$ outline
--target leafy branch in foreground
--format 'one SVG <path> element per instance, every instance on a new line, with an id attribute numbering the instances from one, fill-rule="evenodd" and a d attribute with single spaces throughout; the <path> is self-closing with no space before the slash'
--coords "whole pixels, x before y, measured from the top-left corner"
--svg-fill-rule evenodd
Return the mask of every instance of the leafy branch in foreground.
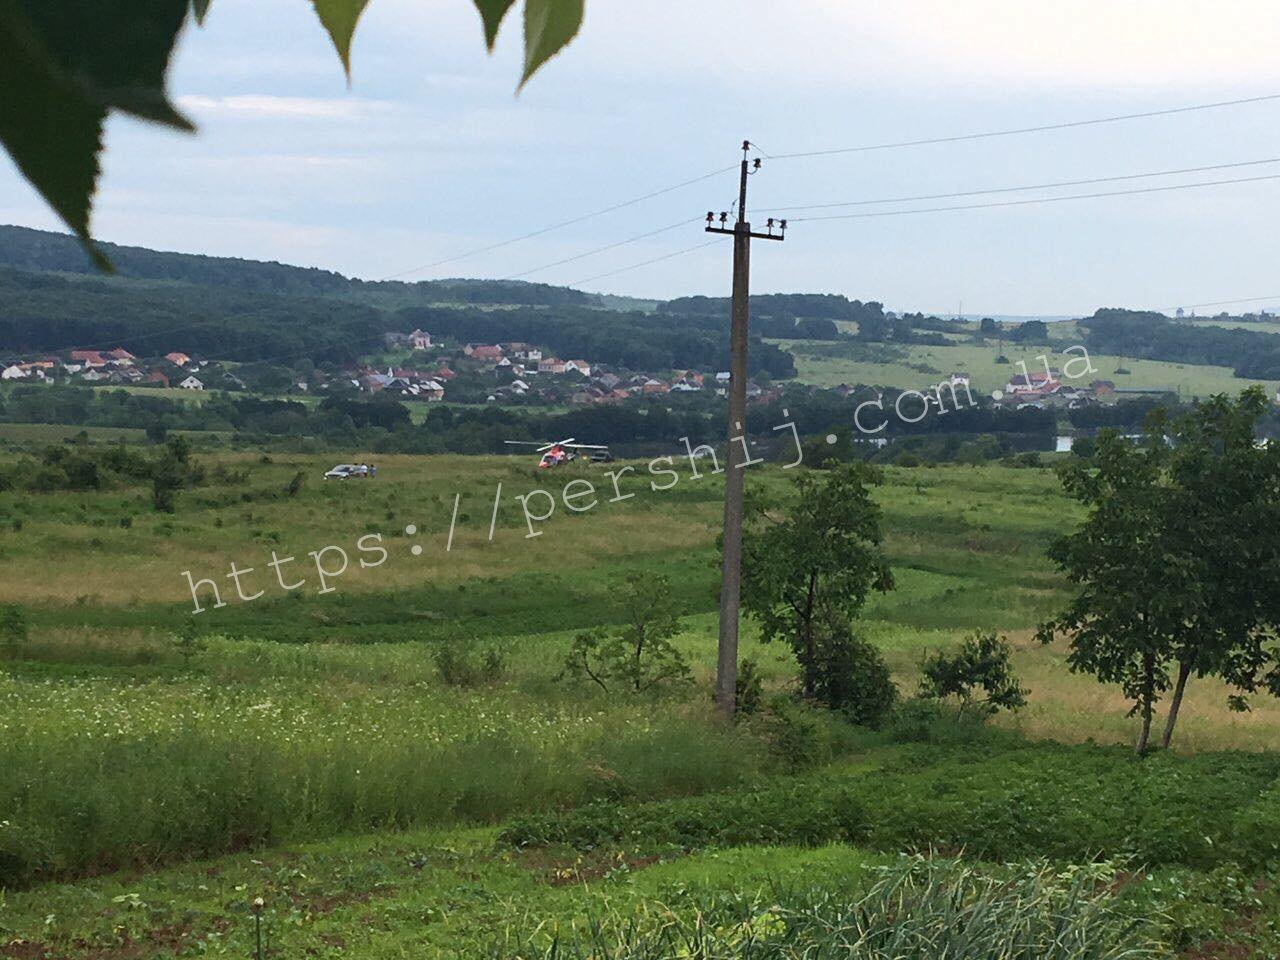
<path id="1" fill-rule="evenodd" d="M 91 243 L 90 217 L 99 174 L 104 122 L 113 110 L 189 132 L 196 128 L 174 108 L 165 89 L 165 75 L 188 10 L 199 25 L 208 17 L 212 0 L 122 0 L 109 4 L 93 0 L 0 0 L 0 117 L 0 140 L 22 174 L 82 241 L 100 269 L 111 269 L 108 261 Z M 576 36 L 584 15 L 584 0 L 524 0 L 524 64 L 520 86 Z M 349 77 L 351 42 L 368 0 L 310 0 Z M 472 0 L 481 16 L 486 45 L 492 50 L 501 22 L 516 0 Z"/>

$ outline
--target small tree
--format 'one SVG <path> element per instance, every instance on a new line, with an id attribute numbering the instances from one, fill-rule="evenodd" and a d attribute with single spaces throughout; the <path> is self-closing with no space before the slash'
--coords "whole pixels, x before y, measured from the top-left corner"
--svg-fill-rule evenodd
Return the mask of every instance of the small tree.
<path id="1" fill-rule="evenodd" d="M 619 580 L 615 587 L 613 605 L 623 625 L 614 631 L 599 629 L 580 633 L 575 639 L 567 656 L 561 676 L 588 679 L 606 692 L 620 688 L 636 693 L 651 691 L 668 684 L 688 682 L 691 678 L 687 660 L 670 641 L 679 631 L 679 622 L 671 608 L 669 579 L 661 574 L 631 573 Z"/>
<path id="2" fill-rule="evenodd" d="M 29 639 L 29 629 L 26 617 L 21 607 L 16 604 L 5 604 L 0 609 L 0 644 L 7 656 L 16 656 Z"/>
<path id="3" fill-rule="evenodd" d="M 795 482 L 797 498 L 779 508 L 758 500 L 750 505 L 743 547 L 743 599 L 748 613 L 760 622 L 763 641 L 784 639 L 791 645 L 800 666 L 803 695 L 814 698 L 825 681 L 822 674 L 842 661 L 832 650 L 820 652 L 823 627 L 836 631 L 854 620 L 873 591 L 888 591 L 894 586 L 890 569 L 881 549 L 880 512 L 868 493 L 867 482 L 878 482 L 878 475 L 863 464 L 839 465 L 819 475 L 804 472 Z"/>
<path id="4" fill-rule="evenodd" d="M 1072 637 L 1068 662 L 1072 670 L 1091 673 L 1104 683 L 1118 683 L 1133 704 L 1130 714 L 1142 717 L 1134 751 L 1142 756 L 1148 749 L 1153 707 L 1169 683 L 1165 664 L 1171 650 L 1172 636 L 1186 618 L 1188 590 L 1193 586 L 1180 564 L 1170 562 L 1161 526 L 1161 512 L 1166 494 L 1162 472 L 1168 449 L 1159 441 L 1140 448 L 1110 431 L 1100 433 L 1095 457 L 1097 469 L 1080 462 L 1071 463 L 1061 471 L 1065 490 L 1091 510 L 1077 532 L 1057 539 L 1048 554 L 1080 590 L 1063 612 L 1041 625 L 1037 637 L 1046 644 L 1060 633 Z"/>
<path id="5" fill-rule="evenodd" d="M 959 700 L 958 716 L 963 716 L 966 710 L 976 711 L 980 716 L 989 717 L 1002 709 L 1015 710 L 1025 705 L 1027 691 L 1019 686 L 1011 665 L 1011 648 L 1007 640 L 991 632 L 977 632 L 964 640 L 959 650 L 952 654 L 939 653 L 925 660 L 919 694 L 923 697 L 941 699 L 955 695 Z M 974 695 L 980 689 L 986 696 L 979 700 Z"/>
<path id="6" fill-rule="evenodd" d="M 1168 537 L 1180 564 L 1193 572 L 1196 586 L 1184 628 L 1174 636 L 1171 654 L 1177 668 L 1161 745 L 1168 748 L 1180 711 L 1186 686 L 1192 676 L 1215 675 L 1246 694 L 1257 689 L 1261 670 L 1276 657 L 1269 645 L 1280 619 L 1280 447 L 1255 443 L 1255 427 L 1270 405 L 1261 387 L 1243 391 L 1235 401 L 1220 395 L 1200 404 L 1168 426 L 1172 446 L 1168 469 L 1171 491 L 1166 503 Z M 1164 420 L 1156 417 L 1151 429 L 1164 429 Z M 1231 704 L 1244 706 L 1244 696 L 1232 696 Z"/>
<path id="7" fill-rule="evenodd" d="M 185 668 L 189 669 L 193 658 L 204 651 L 208 647 L 205 639 L 197 633 L 195 622 L 188 616 L 177 631 L 171 635 L 170 640 L 173 647 L 182 657 Z"/>
<path id="8" fill-rule="evenodd" d="M 1188 682 L 1194 676 L 1217 676 L 1241 692 L 1230 697 L 1235 707 L 1262 684 L 1279 693 L 1277 653 L 1271 643 L 1280 624 L 1280 448 L 1255 443 L 1256 424 L 1269 405 L 1261 389 L 1251 388 L 1234 401 L 1218 395 L 1171 423 L 1159 409 L 1150 416 L 1141 448 L 1106 431 L 1099 435 L 1092 463 L 1076 461 L 1062 473 L 1066 489 L 1091 510 L 1080 530 L 1054 544 L 1050 554 L 1081 590 L 1068 609 L 1041 628 L 1042 640 L 1060 632 L 1072 635 L 1071 666 L 1123 685 L 1143 719 L 1136 749 L 1144 753 L 1149 741 L 1152 706 L 1166 688 L 1173 686 L 1161 746 L 1170 744 Z"/>

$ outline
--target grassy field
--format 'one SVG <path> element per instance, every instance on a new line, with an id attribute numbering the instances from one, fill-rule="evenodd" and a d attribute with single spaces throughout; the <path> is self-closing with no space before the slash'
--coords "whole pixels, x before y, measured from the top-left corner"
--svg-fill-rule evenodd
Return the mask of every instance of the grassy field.
<path id="1" fill-rule="evenodd" d="M 1068 354 L 1043 346 L 1026 346 L 1005 342 L 998 348 L 995 340 L 982 345 L 960 341 L 950 346 L 911 346 L 894 349 L 895 357 L 858 359 L 858 349 L 865 345 L 811 341 L 773 341 L 794 353 L 799 381 L 827 387 L 860 383 L 923 390 L 953 372 L 969 373 L 974 389 L 986 393 L 1003 388 L 1010 376 L 1021 371 L 1020 362 L 1025 362 L 1029 371 L 1043 370 L 1045 355 L 1052 366 L 1060 370 L 1080 352 Z M 1086 386 L 1093 379 L 1111 379 L 1119 387 L 1166 388 L 1178 391 L 1184 400 L 1224 392 L 1235 394 L 1253 382 L 1234 377 L 1230 368 L 1115 357 L 1106 355 L 1089 355 L 1095 372 L 1079 378 L 1079 385 Z M 1055 324 L 1054 333 L 1059 342 L 1072 344 L 1067 324 Z M 1260 381 L 1272 394 L 1280 382 Z M 1008 365 L 994 362 L 1001 352 L 1011 361 Z M 1129 370 L 1129 374 L 1116 374 L 1117 367 Z M 1080 364 L 1072 364 L 1072 371 L 1084 369 Z"/>
<path id="2" fill-rule="evenodd" d="M 846 893 L 872 883 L 901 851 L 976 851 L 966 862 L 990 874 L 1000 861 L 1047 855 L 1062 865 L 1104 859 L 1142 913 L 1144 934 L 1182 950 L 1224 937 L 1264 952 L 1280 916 L 1265 871 L 1280 737 L 1280 705 L 1260 698 L 1247 715 L 1227 711 L 1224 689 L 1206 680 L 1191 684 L 1174 754 L 1149 767 L 1138 805 L 1126 801 L 1132 723 L 1119 691 L 1067 671 L 1064 647 L 1035 644 L 1031 630 L 1066 594 L 1043 551 L 1079 518 L 1050 470 L 997 467 L 890 468 L 877 490 L 898 589 L 875 599 L 859 627 L 884 652 L 900 690 L 914 692 L 922 657 L 982 628 L 1007 633 L 1030 704 L 975 739 L 926 743 L 817 718 L 802 736 L 812 756 L 800 770 L 790 736 L 762 719 L 727 730 L 710 716 L 720 486 L 714 475 L 693 479 L 685 463 L 672 490 L 652 491 L 642 463 L 614 488 L 603 467 L 580 464 L 547 474 L 523 458 L 377 457 L 377 480 L 323 483 L 330 458 L 221 452 L 201 457 L 222 479 L 180 494 L 175 515 L 154 514 L 144 488 L 54 494 L 0 493 L 0 600 L 22 604 L 32 635 L 0 674 L 0 813 L 0 957 L 249 956 L 253 939 L 250 900 L 261 895 L 274 956 L 538 956 L 552 926 L 582 929 L 590 916 L 687 917 L 730 896 L 765 908 L 780 884 L 831 882 Z M 640 569 L 668 574 L 695 684 L 656 698 L 611 696 L 558 676 L 576 630 L 609 623 L 615 578 Z M 578 810 L 589 824 L 636 809 L 639 823 L 739 823 L 741 830 L 718 838 L 641 830 L 578 844 L 556 812 Z M 528 524 L 517 497 L 588 481 L 597 489 L 596 506 Z M 184 573 L 217 579 L 225 605 L 195 617 L 203 645 L 185 653 L 173 641 L 193 603 Z M 498 678 L 472 684 L 446 683 L 437 662 L 444 648 L 499 655 Z M 759 663 L 769 690 L 785 690 L 795 669 L 747 623 L 742 652 Z M 846 783 L 859 816 L 842 820 L 809 802 Z M 349 562 L 324 595 L 313 552 L 340 547 Z M 751 473 L 751 485 L 783 491 L 792 475 L 773 467 Z M 295 559 L 282 575 L 305 585 L 286 592 L 266 566 L 273 553 Z M 718 796 L 749 810 L 779 810 L 778 816 L 723 812 Z M 1071 781 L 1096 783 L 1070 804 L 1060 800 Z M 246 574 L 242 601 L 227 576 L 231 561 Z M 383 562 L 357 544 L 367 536 L 388 552 Z M 332 549 L 318 560 L 330 572 L 340 566 Z"/>

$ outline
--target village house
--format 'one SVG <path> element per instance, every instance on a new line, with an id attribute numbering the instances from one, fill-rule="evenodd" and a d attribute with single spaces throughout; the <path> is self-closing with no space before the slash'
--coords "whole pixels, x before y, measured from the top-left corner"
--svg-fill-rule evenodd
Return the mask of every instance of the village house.
<path id="1" fill-rule="evenodd" d="M 420 351 L 430 349 L 432 345 L 432 341 L 430 335 L 425 331 L 416 328 L 409 336 L 411 348 L 416 351 Z"/>
<path id="2" fill-rule="evenodd" d="M 80 365 L 81 369 L 96 369 L 106 367 L 107 361 L 98 351 L 78 350 L 74 350 L 70 352 L 70 360 Z"/>
<path id="3" fill-rule="evenodd" d="M 82 378 L 84 382 L 92 383 L 96 383 L 109 380 L 111 376 L 101 368 L 87 369 Z"/>
<path id="4" fill-rule="evenodd" d="M 160 370 L 152 370 L 143 380 L 142 385 L 168 388 L 170 384 L 169 378 Z"/>
<path id="5" fill-rule="evenodd" d="M 578 359 L 576 360 L 570 360 L 565 362 L 565 372 L 577 372 L 584 376 L 589 377 L 591 373 L 591 365 L 585 360 Z"/>
<path id="6" fill-rule="evenodd" d="M 32 374 L 22 366 L 18 364 L 14 364 L 4 368 L 0 373 L 0 379 L 8 380 L 28 379 Z"/>
<path id="7" fill-rule="evenodd" d="M 1032 372 L 1024 374 L 1016 374 L 1009 379 L 1005 387 L 1005 392 L 1009 394 L 1020 395 L 1029 393 L 1048 394 L 1057 390 L 1062 385 L 1053 372 Z"/>
<path id="8" fill-rule="evenodd" d="M 464 348 L 464 355 L 474 360 L 485 362 L 496 362 L 502 359 L 503 351 L 501 347 L 496 345 L 468 344 Z"/>
<path id="9" fill-rule="evenodd" d="M 541 350 L 528 344 L 520 342 L 514 342 L 503 345 L 507 353 L 516 359 L 529 363 L 536 363 L 543 358 L 543 354 Z"/>
<path id="10" fill-rule="evenodd" d="M 191 358 L 186 354 L 179 352 L 171 352 L 165 355 L 164 359 L 176 366 L 181 367 L 185 367 L 191 363 Z"/>
<path id="11" fill-rule="evenodd" d="M 537 369 L 539 373 L 546 373 L 554 375 L 564 374 L 566 371 L 566 362 L 552 357 L 539 360 Z"/>
<path id="12" fill-rule="evenodd" d="M 115 348 L 104 355 L 119 366 L 132 366 L 136 360 L 136 357 L 122 348 Z"/>
<path id="13" fill-rule="evenodd" d="M 1095 380 L 1090 385 L 1090 390 L 1095 397 L 1113 396 L 1117 390 L 1114 382 L 1107 380 Z"/>
<path id="14" fill-rule="evenodd" d="M 202 381 L 193 375 L 185 378 L 178 384 L 183 389 L 199 391 L 204 390 L 204 385 Z"/>

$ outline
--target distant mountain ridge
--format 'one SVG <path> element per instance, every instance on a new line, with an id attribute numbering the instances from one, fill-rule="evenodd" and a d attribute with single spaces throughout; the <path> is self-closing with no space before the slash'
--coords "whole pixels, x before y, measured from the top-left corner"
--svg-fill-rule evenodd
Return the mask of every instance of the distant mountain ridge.
<path id="1" fill-rule="evenodd" d="M 591 305 L 591 295 L 568 288 L 530 282 L 457 279 L 412 282 L 363 280 L 345 277 L 337 272 L 276 262 L 162 251 L 98 241 L 98 245 L 115 267 L 117 278 L 233 288 L 240 292 L 311 296 L 336 296 L 385 305 L 423 304 L 438 301 L 477 304 L 515 304 L 540 306 Z M 76 274 L 102 278 L 75 237 L 71 235 L 0 224 L 0 266 L 30 272 Z"/>

